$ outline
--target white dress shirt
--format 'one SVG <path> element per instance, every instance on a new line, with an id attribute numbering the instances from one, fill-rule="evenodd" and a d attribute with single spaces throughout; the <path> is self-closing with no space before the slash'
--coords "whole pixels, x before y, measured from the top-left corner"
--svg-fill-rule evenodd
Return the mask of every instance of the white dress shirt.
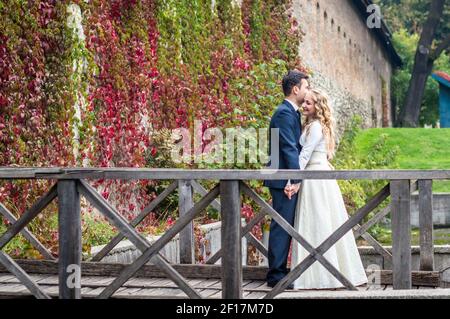
<path id="1" fill-rule="evenodd" d="M 297 113 L 299 109 L 299 107 L 296 103 L 291 100 L 286 98 L 286 99 L 294 108 Z"/>

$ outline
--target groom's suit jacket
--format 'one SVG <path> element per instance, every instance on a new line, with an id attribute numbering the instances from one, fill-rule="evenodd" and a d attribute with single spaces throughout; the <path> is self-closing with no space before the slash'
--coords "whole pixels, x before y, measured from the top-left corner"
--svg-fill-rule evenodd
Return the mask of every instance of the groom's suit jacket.
<path id="1" fill-rule="evenodd" d="M 285 100 L 280 104 L 272 117 L 270 124 L 270 137 L 272 133 L 272 129 L 276 128 L 279 129 L 279 142 L 278 153 L 276 149 L 272 152 L 272 139 L 271 137 L 269 147 L 270 157 L 270 161 L 268 165 L 271 169 L 300 169 L 299 162 L 299 155 L 302 148 L 300 144 L 301 128 L 301 118 L 299 113 L 295 111 L 295 109 L 289 101 Z M 287 180 L 265 180 L 264 186 L 275 189 L 284 189 L 287 183 Z M 300 180 L 291 180 L 291 184 L 296 184 L 302 181 Z M 278 161 L 273 157 L 278 155 Z M 274 167 L 271 166 L 273 162 Z"/>

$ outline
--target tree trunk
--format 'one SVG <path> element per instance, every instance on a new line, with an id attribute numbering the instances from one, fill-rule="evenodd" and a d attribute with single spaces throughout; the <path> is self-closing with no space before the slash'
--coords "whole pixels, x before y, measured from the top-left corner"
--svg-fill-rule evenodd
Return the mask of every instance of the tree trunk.
<path id="1" fill-rule="evenodd" d="M 430 6 L 430 10 L 427 20 L 424 25 L 415 56 L 415 61 L 404 107 L 401 112 L 399 118 L 399 126 L 406 127 L 418 127 L 420 111 L 426 83 L 432 69 L 435 60 L 430 57 L 432 44 L 443 13 L 445 0 L 433 0 Z"/>
<path id="2" fill-rule="evenodd" d="M 400 122 L 400 127 L 417 127 L 419 124 L 419 118 L 422 101 L 427 80 L 432 70 L 433 62 L 427 59 L 424 61 L 416 61 L 413 71 L 406 100 L 405 105 L 399 118 Z"/>

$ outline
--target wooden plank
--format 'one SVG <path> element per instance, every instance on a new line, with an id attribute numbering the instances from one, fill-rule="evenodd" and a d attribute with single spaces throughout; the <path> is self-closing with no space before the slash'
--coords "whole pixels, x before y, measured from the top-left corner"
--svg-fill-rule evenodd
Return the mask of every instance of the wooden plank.
<path id="1" fill-rule="evenodd" d="M 59 173 L 61 172 L 60 168 L 47 168 L 17 167 L 0 167 L 0 179 L 36 179 L 36 173 L 42 173 L 40 174 L 51 173 Z"/>
<path id="2" fill-rule="evenodd" d="M 433 207 L 432 180 L 419 180 L 419 213 L 420 235 L 420 270 L 425 270 L 430 271 L 434 270 L 434 250 L 433 227 Z"/>
<path id="3" fill-rule="evenodd" d="M 186 281 L 188 282 L 188 283 L 196 289 L 198 285 L 208 280 L 200 279 L 190 279 Z"/>
<path id="4" fill-rule="evenodd" d="M 412 284 L 416 286 L 439 287 L 440 283 L 440 276 L 439 272 L 435 271 L 412 271 L 411 277 L 412 279 Z M 382 270 L 380 271 L 371 272 L 371 275 L 375 276 L 379 276 L 381 285 L 393 285 L 393 271 L 389 270 Z"/>
<path id="5" fill-rule="evenodd" d="M 151 289 L 145 288 L 133 294 L 132 298 L 135 299 L 183 299 L 187 298 L 187 296 L 183 291 L 179 289 L 165 288 L 155 289 Z"/>
<path id="6" fill-rule="evenodd" d="M 250 232 L 253 228 L 255 226 L 264 219 L 264 217 L 268 214 L 265 212 L 258 212 L 254 218 L 248 222 L 246 226 L 242 228 L 241 234 L 244 236 Z M 220 248 L 217 252 L 206 261 L 206 264 L 215 264 L 221 257 L 222 251 Z"/>
<path id="7" fill-rule="evenodd" d="M 0 277 L 0 283 L 20 283 L 20 281 L 16 276 L 12 275 L 4 275 Z M 37 284 L 46 279 L 52 276 L 53 275 L 41 274 L 43 275 L 29 274 L 29 277 Z"/>
<path id="8" fill-rule="evenodd" d="M 205 280 L 200 283 L 195 285 L 195 288 L 207 288 L 211 286 L 220 282 L 219 280 L 215 279 L 207 279 L 209 280 Z"/>
<path id="9" fill-rule="evenodd" d="M 250 238 L 254 235 L 250 234 L 250 233 L 254 226 L 258 224 L 265 216 L 265 213 L 257 213 L 255 217 L 241 230 L 241 235 L 246 237 L 252 243 L 256 246 L 258 246 L 258 249 L 264 254 L 264 251 L 266 251 L 266 257 L 267 255 L 267 251 L 262 244 L 258 245 L 258 242 L 256 238 Z M 207 264 L 215 264 L 221 257 L 222 252 L 220 248 L 217 252 L 206 261 Z M 207 191 L 200 184 L 193 180 L 192 183 L 193 188 L 200 194 L 204 195 Z M 220 211 L 221 207 L 220 203 L 215 199 L 211 204 L 213 207 Z"/>
<path id="10" fill-rule="evenodd" d="M 38 284 L 58 284 L 58 264 L 53 261 L 16 260 L 17 264 L 33 278 Z M 82 287 L 85 279 L 94 276 L 99 278 L 94 284 L 101 286 L 110 284 L 123 270 L 126 265 L 118 264 L 83 262 L 81 267 L 82 271 Z M 221 288 L 221 265 L 174 265 L 175 270 L 180 273 L 183 277 L 202 280 L 216 285 Z M 133 277 L 133 282 L 144 287 L 158 286 L 158 282 L 167 279 L 167 275 L 155 265 L 144 265 L 141 270 L 136 273 L 137 277 Z M 438 287 L 440 284 L 440 273 L 437 271 L 412 271 L 412 278 L 413 284 L 417 286 L 429 286 Z M 264 283 L 268 268 L 260 266 L 243 266 L 243 282 L 250 281 L 250 284 L 243 286 L 244 291 L 252 283 Z M 392 284 L 392 270 L 382 270 L 380 276 L 382 284 Z M 8 270 L 0 266 L 0 274 Z M 36 278 L 43 277 L 42 282 Z M 374 274 L 371 270 L 367 275 Z M 0 278 L 6 278 L 4 274 Z M 43 274 L 37 276 L 36 273 Z"/>
<path id="11" fill-rule="evenodd" d="M 49 250 L 30 232 L 27 227 L 24 227 L 20 232 L 32 245 L 34 247 L 38 250 L 45 259 L 55 259 Z M 12 224 L 16 223 L 17 221 L 16 217 L 1 203 L 0 204 L 0 214 L 1 214 Z"/>
<path id="12" fill-rule="evenodd" d="M 244 290 L 253 290 L 261 287 L 266 286 L 266 282 L 264 281 L 251 281 L 251 282 L 243 287 Z"/>
<path id="13" fill-rule="evenodd" d="M 150 258 L 152 262 L 168 275 L 168 277 L 175 281 L 180 288 L 187 293 L 190 297 L 195 298 L 200 297 L 198 294 L 174 268 L 157 254 L 162 247 L 155 250 L 161 242 L 166 240 L 167 236 L 174 236 L 173 231 L 180 223 L 181 219 L 187 222 L 185 217 L 189 217 L 192 211 L 195 215 L 200 212 L 195 210 L 200 208 L 211 198 L 205 198 L 198 203 L 194 207 L 190 212 L 178 220 L 176 224 L 157 241 L 152 245 L 132 228 L 120 214 L 93 189 L 90 185 L 83 181 L 79 181 L 79 191 L 120 230 L 137 248 L 143 252 L 136 262 L 125 268 L 121 275 L 99 296 L 102 298 L 109 296 L 121 286 L 117 286 L 120 280 L 124 280 L 122 283 L 126 282 L 137 270 L 133 269 L 133 273 L 127 277 L 127 273 L 133 268 L 127 268 L 132 265 L 136 267 L 149 250 L 150 252 Z M 218 193 L 217 186 L 214 191 Z"/>
<path id="14" fill-rule="evenodd" d="M 216 293 L 212 294 L 207 298 L 209 299 L 221 299 L 222 297 L 222 291 L 217 291 Z"/>
<path id="15" fill-rule="evenodd" d="M 206 298 L 210 299 L 212 297 L 210 296 L 216 295 L 218 294 L 220 298 L 221 291 L 219 291 L 216 289 L 203 289 L 205 290 L 201 290 L 200 293 L 202 297 L 202 298 Z"/>
<path id="16" fill-rule="evenodd" d="M 194 229 L 193 220 L 179 233 L 180 245 L 180 264 L 195 264 L 195 252 L 194 233 Z M 179 180 L 178 183 L 179 217 L 183 217 L 194 205 L 193 198 L 193 191 L 190 180 Z"/>
<path id="17" fill-rule="evenodd" d="M 354 234 L 355 238 L 362 237 L 381 255 L 390 263 L 392 264 L 392 257 L 391 253 L 384 248 L 379 242 L 368 233 L 367 234 L 368 229 L 375 225 L 391 212 L 391 208 L 389 204 L 388 206 L 383 209 L 379 212 L 371 219 L 362 226 L 358 225 L 354 226 Z M 411 181 L 411 193 L 418 189 L 418 181 Z"/>
<path id="18" fill-rule="evenodd" d="M 369 233 L 366 233 L 362 234 L 362 236 L 375 250 L 378 253 L 383 256 L 384 259 L 389 262 L 392 263 L 392 254 L 377 241 Z"/>
<path id="19" fill-rule="evenodd" d="M 85 276 L 81 278 L 81 284 L 82 288 L 84 286 L 94 287 L 99 286 L 105 286 L 109 284 L 113 281 L 114 278 L 102 276 Z"/>
<path id="20" fill-rule="evenodd" d="M 44 291 L 50 296 L 53 297 L 58 297 L 59 295 L 59 289 L 58 285 L 53 285 L 55 286 L 43 286 Z"/>
<path id="21" fill-rule="evenodd" d="M 247 233 L 245 236 L 251 245 L 252 245 L 267 258 L 268 258 L 268 251 L 266 247 L 251 233 Z"/>
<path id="22" fill-rule="evenodd" d="M 59 238 L 59 299 L 81 299 L 81 270 L 82 248 L 81 214 L 80 205 L 80 196 L 77 189 L 77 180 L 60 180 L 58 183 L 58 210 Z"/>
<path id="23" fill-rule="evenodd" d="M 246 300 L 247 299 L 260 299 L 265 298 L 263 297 L 267 294 L 264 292 L 250 292 L 244 296 Z"/>
<path id="24" fill-rule="evenodd" d="M 113 297 L 117 297 L 124 298 L 131 297 L 135 294 L 139 292 L 143 288 L 122 288 L 116 292 L 113 296 Z"/>
<path id="25" fill-rule="evenodd" d="M 191 180 L 191 184 L 193 189 L 195 193 L 197 193 L 203 197 L 204 196 L 209 192 L 201 185 L 201 184 L 194 180 Z M 216 199 L 213 201 L 212 201 L 210 205 L 218 211 L 220 212 L 221 208 L 220 206 L 220 202 Z"/>
<path id="26" fill-rule="evenodd" d="M 0 283 L 9 283 L 19 281 L 16 276 L 8 274 L 1 274 L 0 277 Z"/>
<path id="27" fill-rule="evenodd" d="M 355 239 L 356 239 L 361 236 L 365 233 L 372 227 L 380 221 L 391 212 L 391 208 L 389 204 L 388 206 L 383 209 L 379 212 L 371 219 L 361 226 L 359 225 L 356 226 L 354 232 Z"/>
<path id="28" fill-rule="evenodd" d="M 141 223 L 160 203 L 169 195 L 175 190 L 177 186 L 177 182 L 173 182 L 147 206 L 143 210 L 140 214 L 133 219 L 130 224 L 133 227 L 135 227 Z M 99 261 L 103 259 L 111 250 L 125 238 L 124 234 L 119 233 L 100 251 L 92 258 L 92 261 Z"/>
<path id="29" fill-rule="evenodd" d="M 389 185 L 386 185 L 383 189 L 378 192 L 366 205 L 362 207 L 321 244 L 315 250 L 309 250 L 313 252 L 298 265 L 286 276 L 282 279 L 266 297 L 267 298 L 273 298 L 280 293 L 291 283 L 303 273 L 308 267 L 314 263 L 317 257 L 324 253 L 357 224 L 375 208 L 389 196 Z M 338 278 L 345 286 L 344 282 Z M 270 209 L 273 209 L 269 206 Z M 350 283 L 354 287 L 354 286 Z"/>
<path id="30" fill-rule="evenodd" d="M 157 287 L 161 287 L 166 288 L 164 287 L 173 288 L 177 288 L 177 287 L 174 283 L 174 282 L 169 279 L 163 279 L 159 281 L 158 280 L 158 284 Z M 127 283 L 123 284 L 126 285 L 126 284 Z"/>
<path id="31" fill-rule="evenodd" d="M 6 269 L 17 277 L 23 285 L 25 285 L 28 289 L 36 298 L 41 299 L 49 299 L 50 297 L 39 287 L 21 267 L 10 257 L 6 254 L 0 250 L 0 262 Z"/>
<path id="32" fill-rule="evenodd" d="M 219 193 L 217 185 L 208 195 L 203 198 L 191 209 L 185 214 L 178 219 L 174 226 L 161 236 L 156 242 L 151 245 L 146 244 L 147 249 L 143 251 L 142 255 L 138 257 L 136 261 L 129 265 L 127 265 L 123 272 L 117 277 L 115 281 L 100 294 L 100 298 L 107 298 L 140 269 L 144 265 L 178 233 L 190 222 L 208 206 L 209 204 Z M 183 280 L 184 285 L 190 289 L 182 289 L 192 298 L 199 298 L 200 296 L 188 285 L 186 281 Z M 182 288 L 179 281 L 176 283 Z"/>
<path id="33" fill-rule="evenodd" d="M 356 287 L 329 262 L 323 255 L 326 251 L 320 252 L 317 250 L 310 244 L 282 217 L 256 193 L 245 184 L 241 183 L 244 193 L 250 197 L 276 221 L 283 229 L 303 246 L 310 254 L 311 259 L 311 264 L 317 260 L 338 280 L 346 287 L 351 290 L 356 290 Z M 295 276 L 293 270 L 274 287 L 272 298 L 283 291 L 287 286 L 300 276 L 301 272 L 298 276 Z M 332 238 L 336 241 L 347 233 L 342 231 L 344 226 L 348 224 L 348 222 L 342 226 L 332 235 L 330 237 L 336 236 L 338 238 Z M 359 219 L 351 226 L 353 227 L 369 212 L 367 212 L 362 216 L 355 214 Z M 302 272 L 309 267 L 309 265 L 301 271 Z M 329 247 L 325 248 L 329 250 Z M 299 269 L 299 266 L 295 267 Z M 347 232 L 351 229 L 350 227 Z"/>
<path id="34" fill-rule="evenodd" d="M 134 180 L 139 179 L 162 180 L 178 180 L 185 179 L 208 180 L 281 180 L 295 179 L 304 180 L 326 179 L 349 180 L 363 179 L 368 180 L 407 180 L 424 179 L 443 180 L 450 179 L 450 170 L 338 170 L 332 171 L 326 170 L 322 171 L 294 170 L 246 170 L 224 169 L 217 170 L 187 169 L 125 168 L 106 168 L 54 168 L 50 170 L 47 168 L 37 168 L 21 172 L 20 169 L 0 168 L 0 179 L 31 179 L 35 178 L 42 179 L 113 179 Z"/>
<path id="35" fill-rule="evenodd" d="M 1 284 L 0 287 L 0 294 L 3 295 L 16 296 L 27 295 L 30 293 L 28 289 L 22 284 L 12 283 L 8 284 Z"/>
<path id="36" fill-rule="evenodd" d="M 84 298 L 97 298 L 100 293 L 106 288 L 104 287 L 101 287 L 97 288 L 90 290 L 86 292 L 81 296 Z"/>
<path id="37" fill-rule="evenodd" d="M 216 289 L 220 289 L 221 291 L 222 287 L 222 280 L 221 280 L 216 283 L 211 285 L 209 288 Z"/>
<path id="38" fill-rule="evenodd" d="M 87 294 L 93 290 L 94 290 L 94 288 L 88 287 L 82 287 L 81 290 L 81 295 L 83 299 Z"/>
<path id="39" fill-rule="evenodd" d="M 392 239 L 393 245 L 392 249 L 393 261 L 393 285 L 394 289 L 411 289 L 412 285 L 411 278 L 411 234 L 410 211 L 410 181 L 406 180 L 395 180 L 391 182 L 391 204 L 392 212 L 391 216 L 392 220 Z"/>
<path id="40" fill-rule="evenodd" d="M 365 297 L 374 292 L 386 290 L 387 294 L 382 296 L 389 297 L 395 297 L 395 293 L 392 289 L 391 285 L 382 285 L 369 287 L 370 286 L 359 286 L 357 294 L 339 289 L 333 289 L 318 291 L 305 290 L 297 291 L 288 291 L 280 295 L 281 297 L 289 295 L 292 298 L 298 298 L 311 297 L 312 293 L 316 298 L 320 298 L 320 294 L 324 293 L 330 297 L 334 296 L 339 298 L 352 296 L 352 298 Z M 114 294 L 113 298 L 151 299 L 156 298 L 186 298 L 187 296 L 180 290 L 176 288 L 162 287 L 158 289 L 154 289 L 135 287 L 122 287 Z M 30 292 L 21 284 L 14 283 L 10 284 L 0 285 L 0 296 L 29 296 Z M 249 298 L 255 299 L 262 298 L 270 289 L 262 282 L 263 286 L 243 291 L 245 300 Z M 221 298 L 221 288 L 207 288 L 200 292 L 204 298 Z M 104 288 L 82 287 L 82 298 L 92 298 L 98 295 Z M 50 296 L 58 296 L 58 285 L 43 285 L 42 287 Z M 427 290 L 432 292 L 435 287 L 428 287 L 413 285 L 414 290 Z M 255 287 L 261 283 L 251 282 Z M 402 297 L 407 297 L 409 293 L 405 293 Z M 414 293 L 409 296 L 420 296 Z M 421 296 L 427 296 L 425 291 Z M 388 293 L 392 290 L 392 295 Z"/>
<path id="41" fill-rule="evenodd" d="M 15 223 L 10 226 L 7 230 L 0 238 L 0 249 L 4 248 L 5 245 L 14 237 L 32 220 L 43 210 L 44 210 L 57 195 L 57 184 L 54 184 L 49 191 L 39 198 L 39 200 L 34 203 L 31 208 L 24 213 Z"/>
<path id="42" fill-rule="evenodd" d="M 222 262 L 223 275 L 222 280 L 222 295 L 223 299 L 242 299 L 243 295 L 242 288 L 242 282 L 243 278 L 242 269 L 241 212 L 240 186 L 239 181 L 220 181 L 221 216 L 222 223 L 221 232 Z"/>
<path id="43" fill-rule="evenodd" d="M 166 279 L 156 278 L 132 278 L 123 285 L 126 287 L 139 287 L 143 288 L 160 287 L 162 283 L 163 285 L 165 280 Z M 112 279 L 108 284 L 112 283 Z"/>
<path id="44" fill-rule="evenodd" d="M 40 285 L 57 285 L 59 284 L 59 280 L 58 276 L 50 276 L 50 277 L 40 280 Z"/>
<path id="45" fill-rule="evenodd" d="M 366 286 L 366 290 L 368 291 L 371 290 L 373 291 L 374 290 L 384 290 L 385 286 L 386 285 L 381 284 L 377 285 L 379 284 L 370 284 Z"/>

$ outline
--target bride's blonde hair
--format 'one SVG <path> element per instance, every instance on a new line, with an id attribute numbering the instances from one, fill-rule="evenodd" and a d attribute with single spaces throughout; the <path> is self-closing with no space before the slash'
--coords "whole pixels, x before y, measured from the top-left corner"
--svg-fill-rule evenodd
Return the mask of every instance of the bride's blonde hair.
<path id="1" fill-rule="evenodd" d="M 335 131 L 334 127 L 335 123 L 332 109 L 329 104 L 328 99 L 325 94 L 320 91 L 316 89 L 310 89 L 307 94 L 311 94 L 314 101 L 314 105 L 316 112 L 313 119 L 305 119 L 303 126 L 303 130 L 305 130 L 306 134 L 309 134 L 311 124 L 315 120 L 319 120 L 322 127 L 324 136 L 327 144 L 327 156 L 329 161 L 334 157 L 336 144 L 335 139 Z"/>

